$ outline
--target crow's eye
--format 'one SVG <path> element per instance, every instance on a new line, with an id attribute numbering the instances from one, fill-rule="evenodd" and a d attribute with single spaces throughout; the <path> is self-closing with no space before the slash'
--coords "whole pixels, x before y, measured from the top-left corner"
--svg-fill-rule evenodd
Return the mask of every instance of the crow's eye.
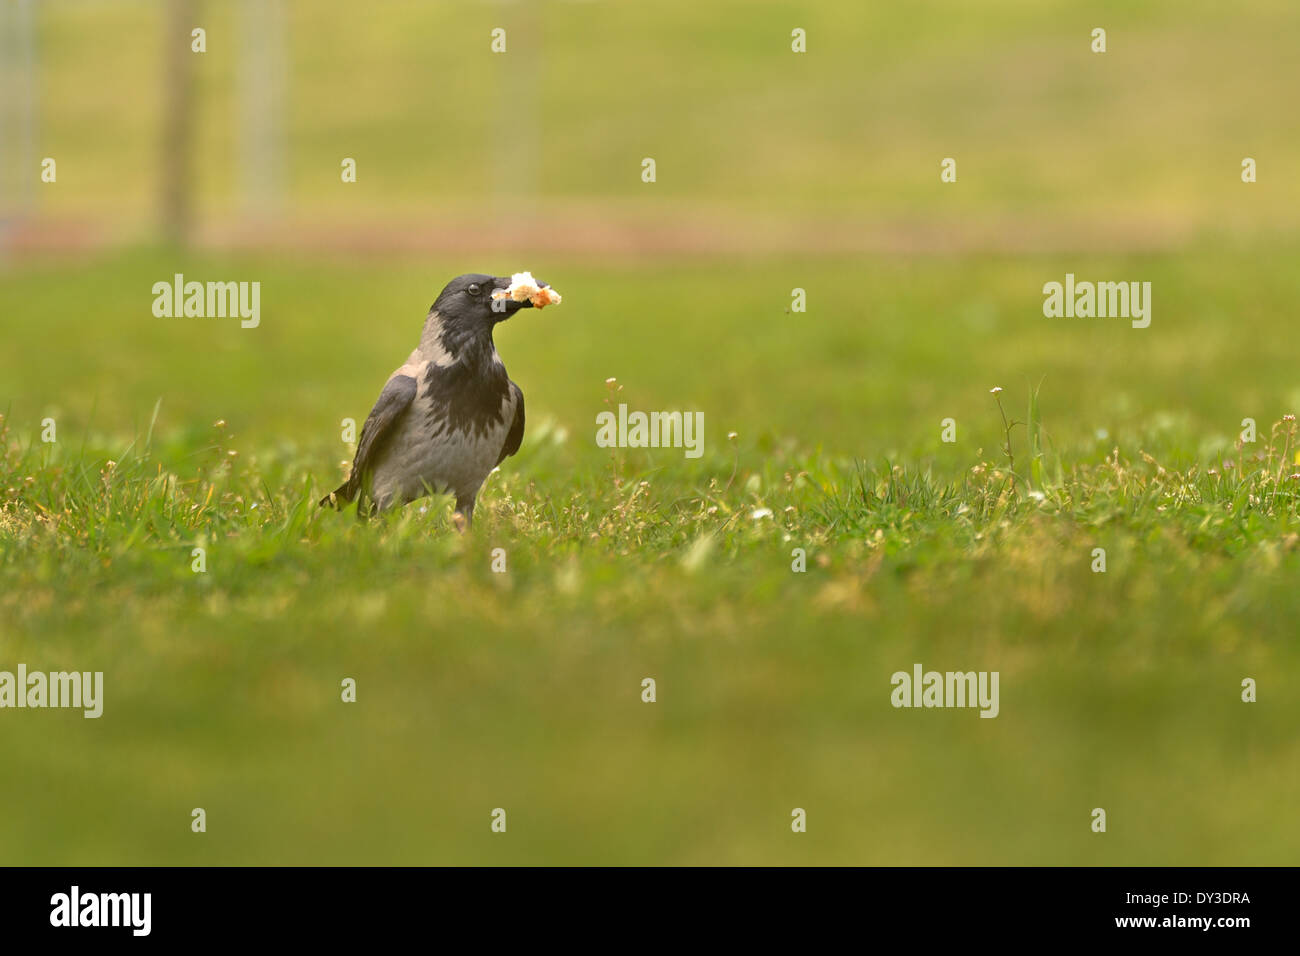
<path id="1" fill-rule="evenodd" d="M 481 289 L 479 285 L 475 283 L 476 284 L 470 284 L 467 289 L 468 293 L 472 296 L 479 296 L 481 292 Z"/>

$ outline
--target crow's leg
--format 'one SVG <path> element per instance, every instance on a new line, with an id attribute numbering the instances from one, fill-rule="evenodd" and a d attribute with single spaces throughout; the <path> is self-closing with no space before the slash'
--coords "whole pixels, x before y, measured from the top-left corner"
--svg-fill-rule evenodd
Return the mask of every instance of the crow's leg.
<path id="1" fill-rule="evenodd" d="M 366 522 L 380 513 L 383 509 L 383 505 L 372 497 L 366 494 L 360 494 L 357 499 L 357 521 Z"/>
<path id="2" fill-rule="evenodd" d="M 457 497 L 453 518 L 459 530 L 463 532 L 469 530 L 472 526 L 472 518 L 475 505 L 475 494 Z"/>

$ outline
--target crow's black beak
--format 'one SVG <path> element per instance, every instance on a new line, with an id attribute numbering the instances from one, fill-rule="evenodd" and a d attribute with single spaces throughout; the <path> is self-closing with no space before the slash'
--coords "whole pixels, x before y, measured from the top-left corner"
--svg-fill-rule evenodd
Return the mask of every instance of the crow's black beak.
<path id="1" fill-rule="evenodd" d="M 543 288 L 549 288 L 549 283 L 546 282 L 538 278 L 534 277 L 534 278 L 537 283 L 538 287 Z M 533 308 L 531 301 L 527 302 L 522 304 L 529 308 Z"/>
<path id="2" fill-rule="evenodd" d="M 534 277 L 537 283 L 540 288 L 549 288 L 549 283 L 546 282 L 538 278 Z M 534 307 L 531 301 L 526 302 L 521 304 L 523 307 L 534 308 Z"/>
<path id="3" fill-rule="evenodd" d="M 530 300 L 516 301 L 509 299 L 494 300 L 493 309 L 508 316 L 523 308 L 535 308 Z M 509 288 L 511 283 L 511 277 L 497 277 L 494 281 L 495 289 L 504 290 Z M 549 288 L 549 283 L 534 277 L 539 287 Z"/>

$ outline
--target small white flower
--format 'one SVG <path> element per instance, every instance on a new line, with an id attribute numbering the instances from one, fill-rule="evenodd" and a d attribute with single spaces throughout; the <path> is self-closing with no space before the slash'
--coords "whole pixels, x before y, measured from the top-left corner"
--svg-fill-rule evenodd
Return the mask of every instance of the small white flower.
<path id="1" fill-rule="evenodd" d="M 994 387 L 990 389 L 990 393 L 995 395 L 1003 391 L 1002 387 Z"/>
<path id="2" fill-rule="evenodd" d="M 772 517 L 773 513 L 769 508 L 760 508 L 754 510 L 751 514 L 751 519 L 756 520 L 760 520 L 764 518 Z"/>

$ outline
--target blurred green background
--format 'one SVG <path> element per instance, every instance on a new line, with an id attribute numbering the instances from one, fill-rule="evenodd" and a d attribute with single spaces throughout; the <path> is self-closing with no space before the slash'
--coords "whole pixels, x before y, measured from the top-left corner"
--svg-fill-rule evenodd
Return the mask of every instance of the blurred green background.
<path id="1" fill-rule="evenodd" d="M 108 699 L 98 722 L 70 712 L 0 711 L 0 862 L 37 864 L 274 863 L 1294 863 L 1297 853 L 1297 541 L 1294 503 L 1256 523 L 1187 491 L 1233 449 L 1244 416 L 1268 425 L 1300 406 L 1293 328 L 1299 297 L 1299 8 L 1293 2 L 661 3 L 193 3 L 2 0 L 4 101 L 0 121 L 0 411 L 7 416 L 0 510 L 0 668 L 104 669 Z M 461 272 L 525 270 L 551 281 L 566 302 L 500 328 L 496 344 L 529 403 L 525 447 L 485 488 L 473 537 L 457 539 L 437 506 L 367 526 L 304 508 L 342 475 L 341 418 L 362 419 L 444 283 Z M 917 500 L 882 507 L 852 498 L 860 462 L 952 483 L 1000 456 L 1001 427 L 987 390 L 1002 385 L 1017 417 L 1038 385 L 1051 455 L 1102 503 L 969 515 Z M 632 408 L 703 410 L 706 456 L 597 449 L 593 433 L 613 376 Z M 892 709 L 888 675 L 918 661 L 935 670 L 1000 670 L 1002 715 Z M 1064 276 L 1153 282 L 1153 324 L 1043 318 L 1041 287 Z M 262 282 L 262 323 L 153 317 L 153 282 L 186 278 Z M 1198 476 L 1130 500 L 1100 477 L 1113 449 Z M 207 30 L 180 112 L 168 44 L 190 46 L 189 22 Z M 190 573 L 189 547 L 209 547 L 209 573 Z M 1105 577 L 1087 570 L 1099 543 L 1113 556 Z M 510 574 L 489 572 L 490 548 L 507 548 Z M 341 677 L 358 678 L 358 703 L 338 702 Z M 1260 680 L 1259 704 L 1238 701 L 1245 676 Z M 809 549 L 809 573 L 790 573 L 791 548 Z M 791 808 L 808 809 L 809 833 L 790 833 Z M 492 808 L 508 809 L 508 834 L 489 833 Z M 37 440 L 45 416 L 59 423 L 56 447 Z M 1107 835 L 1088 831 L 1095 806 L 1111 815 Z M 208 833 L 189 832 L 194 806 L 208 809 Z M 958 183 L 939 183 L 942 158 L 957 159 Z M 659 702 L 640 702 L 644 676 L 659 680 Z M 169 176 L 182 184 L 180 211 L 162 195 Z M 1258 160 L 1259 182 L 1240 181 L 1244 156 Z M 790 313 L 791 289 L 807 290 L 808 312 Z M 1107 29 L 1108 52 L 1090 52 L 1092 28 Z M 357 183 L 340 182 L 342 158 L 357 159 Z M 807 54 L 790 52 L 792 29 L 807 30 Z M 38 179 L 45 156 L 57 160 L 57 183 Z M 641 182 L 642 158 L 657 160 L 657 182 Z M 959 441 L 938 441 L 949 416 Z"/>

